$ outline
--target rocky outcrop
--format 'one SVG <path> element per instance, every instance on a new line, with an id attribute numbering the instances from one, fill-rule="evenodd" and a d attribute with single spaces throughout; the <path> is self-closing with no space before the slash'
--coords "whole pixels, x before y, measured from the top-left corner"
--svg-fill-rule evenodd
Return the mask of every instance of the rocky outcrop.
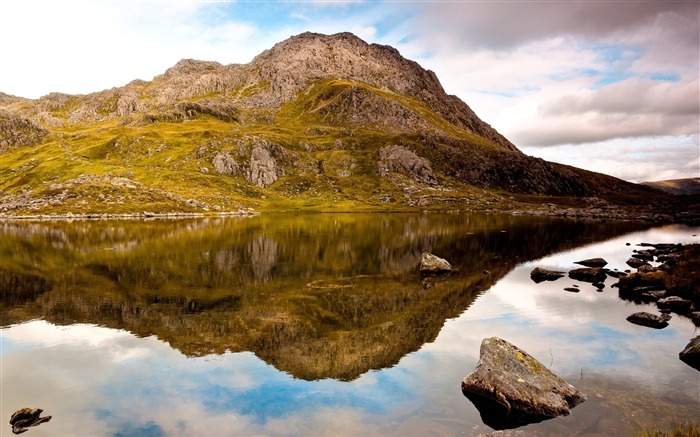
<path id="1" fill-rule="evenodd" d="M 694 368 L 700 371 L 700 336 L 696 336 L 698 337 L 693 338 L 679 354 L 679 358 L 685 363 Z"/>
<path id="2" fill-rule="evenodd" d="M 452 267 L 448 261 L 435 255 L 425 252 L 421 255 L 420 272 L 434 273 L 443 272 L 448 272 L 452 270 Z"/>
<path id="3" fill-rule="evenodd" d="M 475 370 L 464 379 L 461 386 L 463 394 L 473 402 L 479 411 L 485 424 L 495 429 L 506 429 L 570 414 L 570 409 L 587 400 L 586 396 L 574 387 L 555 375 L 529 354 L 508 342 L 496 337 L 484 339 L 481 344 L 479 361 Z"/>
<path id="4" fill-rule="evenodd" d="M 235 175 L 240 173 L 240 166 L 236 160 L 227 153 L 223 152 L 217 152 L 212 161 L 212 164 L 217 172 L 221 174 L 230 175 Z"/>
<path id="5" fill-rule="evenodd" d="M 545 281 L 554 281 L 566 275 L 564 272 L 549 270 L 537 267 L 531 271 L 530 276 L 535 283 L 539 283 Z"/>
<path id="6" fill-rule="evenodd" d="M 519 153 L 516 147 L 489 125 L 478 118 L 471 108 L 457 97 L 447 95 L 434 72 L 424 69 L 417 63 L 405 58 L 393 47 L 367 43 L 351 33 L 325 35 L 307 32 L 290 38 L 261 53 L 246 68 L 258 72 L 262 81 L 269 84 L 269 92 L 277 104 L 289 101 L 307 86 L 310 81 L 322 78 L 341 78 L 365 83 L 380 89 L 414 97 L 448 121 L 475 134 L 486 138 L 505 150 Z"/>
<path id="7" fill-rule="evenodd" d="M 429 161 L 416 155 L 416 154 L 402 146 L 394 145 L 381 148 L 379 154 L 378 168 L 380 176 L 385 177 L 392 172 L 402 173 L 408 176 L 416 182 L 431 185 L 436 184 L 436 179 Z"/>
<path id="8" fill-rule="evenodd" d="M 23 146 L 33 144 L 39 143 L 50 131 L 29 120 L 5 111 L 0 110 L 0 148 Z"/>
<path id="9" fill-rule="evenodd" d="M 308 108 L 309 112 L 319 114 L 324 121 L 333 124 L 356 126 L 362 128 L 373 126 L 381 129 L 385 132 L 402 133 L 414 133 L 437 130 L 417 113 L 397 101 L 381 95 L 365 87 L 357 85 L 336 85 L 328 86 L 327 90 L 311 102 L 314 106 Z"/>
<path id="10" fill-rule="evenodd" d="M 284 169 L 277 165 L 274 155 L 280 155 L 284 153 L 281 147 L 271 144 L 265 141 L 259 140 L 254 143 L 250 156 L 250 162 L 248 171 L 244 175 L 247 181 L 258 186 L 263 188 L 272 184 L 284 174 Z"/>

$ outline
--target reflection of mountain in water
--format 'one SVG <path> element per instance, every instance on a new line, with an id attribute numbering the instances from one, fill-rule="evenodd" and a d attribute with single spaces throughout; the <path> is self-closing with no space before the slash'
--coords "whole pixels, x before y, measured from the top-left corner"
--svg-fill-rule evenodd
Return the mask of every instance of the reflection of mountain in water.
<path id="1" fill-rule="evenodd" d="M 368 370 L 393 366 L 402 357 L 435 339 L 446 319 L 457 316 L 470 306 L 476 296 L 511 270 L 516 264 L 558 251 L 639 229 L 639 225 L 628 223 L 613 224 L 489 215 L 335 215 L 265 216 L 246 219 L 214 219 L 195 221 L 103 222 L 4 224 L 0 231 L 2 304 L 0 323 L 4 326 L 41 317 L 56 324 L 93 323 L 129 331 L 142 336 L 156 335 L 184 353 L 192 356 L 229 351 L 250 351 L 282 370 L 304 379 L 354 379 Z M 448 259 L 457 270 L 425 290 L 417 270 L 422 251 L 430 251 Z"/>

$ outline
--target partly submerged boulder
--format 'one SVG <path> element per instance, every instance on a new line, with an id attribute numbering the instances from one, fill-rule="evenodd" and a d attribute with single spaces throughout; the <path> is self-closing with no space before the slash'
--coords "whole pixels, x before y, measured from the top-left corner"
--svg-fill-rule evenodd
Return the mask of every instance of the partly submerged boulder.
<path id="1" fill-rule="evenodd" d="M 683 351 L 679 353 L 679 358 L 684 362 L 690 366 L 700 371 L 700 336 L 697 336 L 688 343 Z"/>
<path id="2" fill-rule="evenodd" d="M 576 264 L 582 265 L 586 267 L 603 267 L 607 265 L 608 264 L 606 260 L 602 258 L 592 258 L 584 260 L 573 262 Z"/>
<path id="3" fill-rule="evenodd" d="M 626 321 L 639 325 L 659 329 L 665 328 L 668 324 L 668 320 L 670 319 L 670 315 L 657 315 L 646 312 L 637 312 L 627 317 Z"/>
<path id="4" fill-rule="evenodd" d="M 535 283 L 539 283 L 545 281 L 554 281 L 566 275 L 564 272 L 545 269 L 537 267 L 531 271 L 530 276 Z"/>
<path id="5" fill-rule="evenodd" d="M 462 390 L 464 395 L 471 400 L 479 411 L 485 424 L 495 429 L 508 429 L 553 418 L 558 416 L 570 414 L 570 410 L 587 399 L 585 395 L 556 375 L 524 351 L 506 341 L 496 337 L 482 340 L 479 361 L 474 371 L 462 380 Z"/>
<path id="6" fill-rule="evenodd" d="M 436 256 L 430 253 L 424 252 L 421 259 L 420 270 L 422 272 L 431 272 L 435 273 L 442 272 L 448 272 L 452 270 L 452 267 L 449 262 L 442 258 Z"/>
<path id="7" fill-rule="evenodd" d="M 691 312 L 692 300 L 684 299 L 678 296 L 669 296 L 660 299 L 656 302 L 659 309 L 667 309 L 677 313 L 683 314 Z"/>
<path id="8" fill-rule="evenodd" d="M 569 277 L 573 279 L 582 281 L 586 282 L 597 283 L 603 283 L 607 276 L 604 269 L 597 267 L 593 267 L 591 268 L 583 268 L 571 270 L 569 273 Z"/>

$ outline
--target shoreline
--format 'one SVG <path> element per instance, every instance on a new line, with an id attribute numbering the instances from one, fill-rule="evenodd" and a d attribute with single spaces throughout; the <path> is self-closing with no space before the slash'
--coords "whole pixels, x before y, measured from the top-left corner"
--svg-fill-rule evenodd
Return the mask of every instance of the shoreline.
<path id="1" fill-rule="evenodd" d="M 654 225 L 681 224 L 692 226 L 700 226 L 700 217 L 696 217 L 691 214 L 680 214 L 680 217 L 668 214 L 650 213 L 632 213 L 626 214 L 619 211 L 613 214 L 576 208 L 556 209 L 548 209 L 512 210 L 488 209 L 441 209 L 405 210 L 363 210 L 362 213 L 383 213 L 452 214 L 468 213 L 501 214 L 516 216 L 547 217 L 557 218 L 587 220 L 635 221 L 648 223 Z M 358 211 L 335 210 L 331 211 L 321 210 L 288 210 L 260 212 L 249 208 L 245 210 L 193 212 L 175 211 L 164 213 L 147 212 L 125 213 L 74 213 L 14 214 L 0 213 L 0 222 L 11 221 L 62 221 L 85 220 L 121 220 L 150 219 L 172 219 L 226 217 L 249 217 L 263 214 L 292 213 L 322 214 L 357 213 Z"/>

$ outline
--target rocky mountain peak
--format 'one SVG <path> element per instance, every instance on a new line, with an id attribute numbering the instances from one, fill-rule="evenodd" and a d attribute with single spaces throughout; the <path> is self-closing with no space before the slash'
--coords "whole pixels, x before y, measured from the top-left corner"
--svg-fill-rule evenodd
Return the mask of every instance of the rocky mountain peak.
<path id="1" fill-rule="evenodd" d="M 334 78 L 358 81 L 383 89 L 412 95 L 429 93 L 435 95 L 446 95 L 433 71 L 425 70 L 416 63 L 405 58 L 394 48 L 377 44 L 369 44 L 353 34 L 348 32 L 328 35 L 307 32 L 290 38 L 277 44 L 254 58 L 250 65 L 258 69 L 265 80 L 270 81 L 275 92 L 285 101 L 291 98 L 311 79 Z"/>
<path id="2" fill-rule="evenodd" d="M 270 84 L 270 91 L 278 105 L 291 100 L 313 80 L 332 78 L 361 82 L 383 90 L 413 97 L 453 124 L 485 138 L 509 151 L 519 152 L 513 144 L 482 120 L 460 99 L 445 92 L 434 72 L 424 69 L 416 62 L 406 59 L 393 47 L 368 43 L 349 32 L 328 35 L 306 32 L 281 42 L 257 56 L 248 66 L 258 72 L 261 80 Z"/>

